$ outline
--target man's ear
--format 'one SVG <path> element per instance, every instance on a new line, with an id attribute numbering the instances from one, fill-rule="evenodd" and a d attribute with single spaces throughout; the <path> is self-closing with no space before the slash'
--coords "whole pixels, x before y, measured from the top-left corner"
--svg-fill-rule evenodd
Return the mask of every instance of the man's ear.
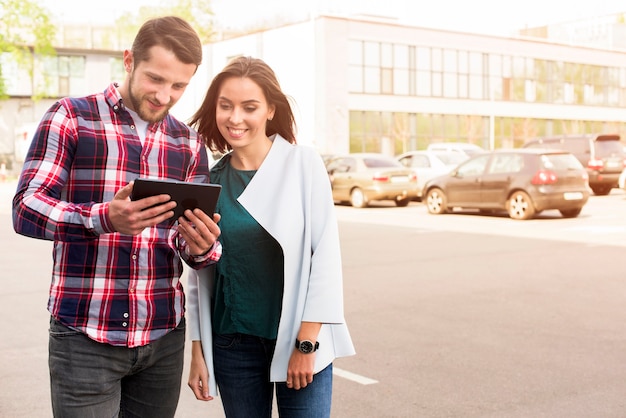
<path id="1" fill-rule="evenodd" d="M 125 50 L 123 56 L 123 60 L 124 68 L 127 73 L 131 73 L 133 69 L 134 61 L 133 53 L 129 50 Z"/>

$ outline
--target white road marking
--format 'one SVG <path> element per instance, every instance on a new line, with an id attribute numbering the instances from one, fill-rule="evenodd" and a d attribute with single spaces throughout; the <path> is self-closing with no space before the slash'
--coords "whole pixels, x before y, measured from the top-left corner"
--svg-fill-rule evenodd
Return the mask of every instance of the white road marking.
<path id="1" fill-rule="evenodd" d="M 378 381 L 362 376 L 333 366 L 333 374 L 340 377 L 350 380 L 363 385 L 367 385 L 374 384 L 378 383 Z"/>

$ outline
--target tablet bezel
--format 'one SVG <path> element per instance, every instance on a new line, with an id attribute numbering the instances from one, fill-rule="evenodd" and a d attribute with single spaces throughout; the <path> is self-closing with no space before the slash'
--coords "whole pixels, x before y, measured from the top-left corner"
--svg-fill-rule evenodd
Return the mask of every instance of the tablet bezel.
<path id="1" fill-rule="evenodd" d="M 174 209 L 175 215 L 170 219 L 177 220 L 182 215 L 186 209 L 200 208 L 208 215 L 212 217 L 214 213 L 221 190 L 221 185 L 206 183 L 196 183 L 172 180 L 141 178 L 137 178 L 134 182 L 131 200 L 138 200 L 144 198 L 161 194 L 168 194 L 172 200 L 176 201 L 177 205 Z"/>

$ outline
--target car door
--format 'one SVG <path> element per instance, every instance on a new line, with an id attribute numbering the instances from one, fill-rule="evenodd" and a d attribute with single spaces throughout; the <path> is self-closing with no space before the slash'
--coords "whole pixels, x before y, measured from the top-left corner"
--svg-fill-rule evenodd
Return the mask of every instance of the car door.
<path id="1" fill-rule="evenodd" d="M 446 194 L 449 206 L 479 207 L 481 199 L 482 178 L 491 155 L 489 154 L 483 154 L 470 159 L 458 166 L 456 170 L 451 173 L 446 189 Z"/>
<path id="2" fill-rule="evenodd" d="M 351 178 L 356 170 L 356 162 L 354 158 L 348 157 L 340 157 L 342 158 L 337 158 L 329 162 L 327 166 L 327 170 L 331 184 L 333 199 L 339 201 L 347 201 L 350 197 L 350 191 L 355 181 Z"/>
<path id="3" fill-rule="evenodd" d="M 481 183 L 481 207 L 488 208 L 504 208 L 511 184 L 514 180 L 514 176 L 518 176 L 524 166 L 524 156 L 517 153 L 499 153 L 494 155 L 487 167 Z"/>

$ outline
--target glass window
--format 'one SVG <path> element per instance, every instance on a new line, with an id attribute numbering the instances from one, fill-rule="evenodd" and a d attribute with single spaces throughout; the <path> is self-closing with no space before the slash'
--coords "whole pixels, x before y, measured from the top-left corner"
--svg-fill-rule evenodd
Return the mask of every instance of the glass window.
<path id="1" fill-rule="evenodd" d="M 394 64 L 393 63 L 394 68 L 405 69 L 409 69 L 409 47 L 405 45 L 394 45 L 394 50 L 393 54 Z"/>
<path id="2" fill-rule="evenodd" d="M 380 65 L 383 67 L 388 68 L 392 68 L 393 66 L 393 51 L 392 44 L 386 43 L 382 43 L 381 45 L 380 43 L 381 55 L 381 61 Z"/>
<path id="3" fill-rule="evenodd" d="M 124 79 L 126 74 L 124 68 L 123 64 L 123 60 L 121 57 L 109 58 L 111 79 L 110 82 L 119 82 L 121 83 Z"/>
<path id="4" fill-rule="evenodd" d="M 516 154 L 496 154 L 489 168 L 488 173 L 492 174 L 511 173 L 515 173 L 520 171 L 523 167 L 523 156 Z"/>
<path id="5" fill-rule="evenodd" d="M 445 49 L 443 55 L 443 68 L 444 72 L 451 73 L 458 73 L 458 68 L 457 55 L 456 50 Z"/>
<path id="6" fill-rule="evenodd" d="M 427 97 L 432 95 L 432 81 L 431 74 L 432 73 L 428 72 L 421 71 L 417 73 L 417 96 L 425 96 Z"/>
<path id="7" fill-rule="evenodd" d="M 489 159 L 490 155 L 483 155 L 485 156 L 480 156 L 466 162 L 460 165 L 457 170 L 457 174 L 462 177 L 469 176 L 474 176 L 483 174 L 486 166 Z"/>
<path id="8" fill-rule="evenodd" d="M 381 84 L 380 86 L 381 81 L 380 68 L 364 68 L 364 76 L 365 82 L 364 89 L 366 93 L 371 93 L 376 94 L 381 92 Z"/>
<path id="9" fill-rule="evenodd" d="M 365 57 L 364 64 L 365 66 L 376 67 L 380 67 L 380 50 L 379 43 L 373 42 L 364 42 L 364 49 Z"/>
<path id="10" fill-rule="evenodd" d="M 359 41 L 351 40 L 348 43 L 348 64 L 351 65 L 364 66 L 363 57 L 363 42 Z"/>
<path id="11" fill-rule="evenodd" d="M 431 50 L 432 54 L 432 71 L 434 72 L 438 72 L 442 71 L 442 60 L 443 62 L 442 54 L 442 50 L 439 48 L 434 48 Z"/>
<path id="12" fill-rule="evenodd" d="M 417 69 L 422 70 L 430 71 L 432 66 L 431 65 L 431 61 L 430 48 L 418 47 L 417 50 Z"/>
<path id="13" fill-rule="evenodd" d="M 381 94 L 394 94 L 393 87 L 393 70 L 390 68 L 382 68 L 381 71 L 382 80 L 381 81 Z"/>
<path id="14" fill-rule="evenodd" d="M 402 95 L 406 95 L 410 94 L 409 89 L 409 74 L 408 70 L 404 69 L 394 68 L 393 75 L 393 85 L 394 83 L 393 92 L 395 94 Z"/>

